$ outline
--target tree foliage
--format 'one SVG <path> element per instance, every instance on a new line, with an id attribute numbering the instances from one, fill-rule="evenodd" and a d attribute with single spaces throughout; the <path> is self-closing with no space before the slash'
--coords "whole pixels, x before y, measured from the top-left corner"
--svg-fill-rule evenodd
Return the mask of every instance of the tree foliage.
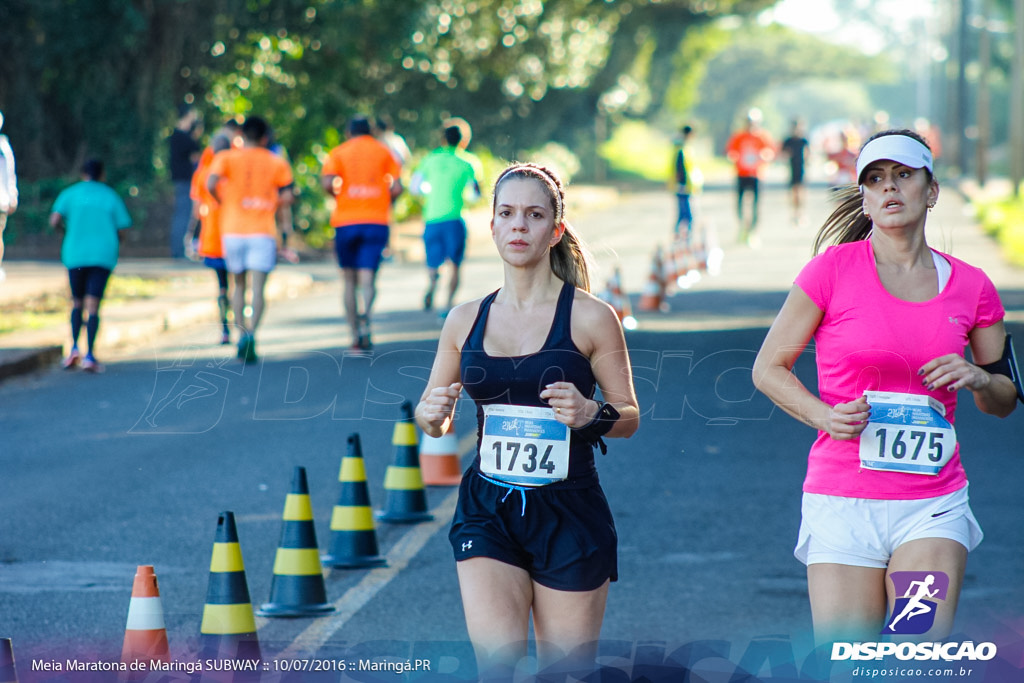
<path id="1" fill-rule="evenodd" d="M 730 30 L 720 29 L 721 49 L 706 62 L 704 79 L 700 88 L 700 99 L 695 108 L 696 115 L 707 121 L 717 149 L 723 148 L 731 129 L 741 122 L 742 114 L 755 103 L 755 98 L 767 89 L 783 84 L 816 79 L 837 81 L 846 78 L 881 83 L 894 81 L 896 75 L 885 68 L 886 62 L 882 57 L 871 57 L 856 53 L 852 48 L 833 45 L 777 25 L 762 26 L 749 22 Z"/>
<path id="2" fill-rule="evenodd" d="M 717 17 L 755 12 L 771 4 L 769 0 L 294 0 L 8 0 L 0 5 L 0 36 L 7 48 L 0 64 L 0 99 L 25 177 L 45 177 L 68 172 L 89 153 L 106 157 L 112 173 L 144 181 L 157 172 L 176 103 L 192 97 L 210 120 L 257 111 L 268 118 L 293 156 L 302 157 L 336 141 L 342 122 L 355 111 L 387 113 L 416 141 L 426 144 L 442 119 L 454 113 L 471 120 L 478 138 L 507 156 L 550 139 L 574 143 L 599 111 L 656 111 L 672 88 L 673 61 L 688 30 Z"/>

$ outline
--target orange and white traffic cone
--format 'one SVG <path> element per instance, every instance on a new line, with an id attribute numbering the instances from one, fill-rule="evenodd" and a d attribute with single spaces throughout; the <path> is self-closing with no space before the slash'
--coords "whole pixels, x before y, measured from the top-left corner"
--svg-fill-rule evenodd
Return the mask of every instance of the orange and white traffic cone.
<path id="1" fill-rule="evenodd" d="M 17 675 L 13 651 L 12 642 L 10 638 L 0 638 L 0 683 L 18 683 Z"/>
<path id="2" fill-rule="evenodd" d="M 673 245 L 674 279 L 675 286 L 680 289 L 689 289 L 701 279 L 698 262 L 692 249 L 686 244 L 685 240 L 677 240 Z"/>
<path id="3" fill-rule="evenodd" d="M 702 236 L 699 240 L 695 239 L 694 242 L 693 253 L 696 269 L 700 272 L 708 272 L 708 250 L 704 239 Z"/>
<path id="4" fill-rule="evenodd" d="M 664 310 L 665 304 L 666 285 L 664 278 L 664 262 L 662 248 L 658 246 L 653 257 L 648 281 L 645 287 L 638 304 L 639 309 L 645 311 L 655 311 Z"/>
<path id="5" fill-rule="evenodd" d="M 677 239 L 671 246 L 671 255 L 672 267 L 670 270 L 669 280 L 673 286 L 679 286 L 679 282 L 685 279 L 685 276 L 689 269 L 689 250 L 684 239 Z"/>
<path id="6" fill-rule="evenodd" d="M 609 287 L 613 301 L 613 306 L 623 327 L 628 330 L 636 329 L 637 324 L 636 319 L 633 317 L 631 305 L 628 296 L 623 292 L 622 284 L 621 269 L 617 265 L 609 282 Z"/>
<path id="7" fill-rule="evenodd" d="M 458 486 L 462 479 L 462 470 L 459 458 L 458 440 L 454 428 L 454 420 L 449 420 L 446 430 L 441 437 L 432 437 L 423 433 L 420 445 L 420 465 L 424 484 L 428 486 Z"/>
<path id="8" fill-rule="evenodd" d="M 160 660 L 166 662 L 170 660 L 168 643 L 163 610 L 153 565 L 139 565 L 134 579 L 122 652 L 121 661 L 126 664 L 142 661 Z"/>

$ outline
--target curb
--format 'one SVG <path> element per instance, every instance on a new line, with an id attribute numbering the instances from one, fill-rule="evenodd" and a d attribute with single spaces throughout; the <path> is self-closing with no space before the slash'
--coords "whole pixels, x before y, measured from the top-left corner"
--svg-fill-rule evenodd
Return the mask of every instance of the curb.
<path id="1" fill-rule="evenodd" d="M 218 313 L 216 303 L 207 285 L 188 291 L 169 300 L 158 297 L 136 304 L 132 303 L 113 307 L 103 315 L 101 335 L 104 348 L 113 349 L 143 344 L 163 333 L 205 321 L 215 321 Z M 30 373 L 47 368 L 60 360 L 63 355 L 62 339 L 67 335 L 64 323 L 60 325 L 24 335 L 24 346 L 0 349 L 0 382 L 11 377 Z M 266 297 L 269 302 L 292 298 L 312 288 L 314 279 L 311 274 L 287 272 L 267 282 Z M 135 315 L 125 316 L 133 308 L 142 309 Z M 154 305 L 163 310 L 152 311 Z M 117 319 L 123 315 L 128 319 Z"/>
<path id="2" fill-rule="evenodd" d="M 62 357 L 63 349 L 59 346 L 49 346 L 44 348 L 30 349 L 6 349 L 0 350 L 0 382 L 10 377 L 31 373 L 49 366 L 59 361 Z"/>

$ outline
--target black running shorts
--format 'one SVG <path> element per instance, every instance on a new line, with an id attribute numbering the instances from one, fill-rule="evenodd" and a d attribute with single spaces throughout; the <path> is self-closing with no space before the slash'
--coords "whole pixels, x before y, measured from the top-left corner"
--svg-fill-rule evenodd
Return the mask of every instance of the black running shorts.
<path id="1" fill-rule="evenodd" d="M 540 487 L 529 489 L 514 489 L 489 481 L 471 469 L 463 478 L 449 538 L 457 561 L 478 557 L 487 557 L 524 569 L 536 582 L 551 589 L 567 591 L 588 591 L 597 589 L 608 580 L 617 581 L 617 536 L 609 506 L 600 485 L 577 489 Z"/>

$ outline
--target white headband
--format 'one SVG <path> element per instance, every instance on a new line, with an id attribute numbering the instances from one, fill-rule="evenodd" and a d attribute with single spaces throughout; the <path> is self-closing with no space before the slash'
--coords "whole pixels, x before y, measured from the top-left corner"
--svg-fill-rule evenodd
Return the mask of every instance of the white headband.
<path id="1" fill-rule="evenodd" d="M 932 154 L 925 145 L 907 135 L 883 135 L 867 143 L 859 154 L 856 168 L 858 183 L 860 183 L 864 169 L 874 162 L 881 160 L 889 160 L 897 162 L 911 168 L 927 168 L 929 172 L 933 172 L 933 159 Z"/>

